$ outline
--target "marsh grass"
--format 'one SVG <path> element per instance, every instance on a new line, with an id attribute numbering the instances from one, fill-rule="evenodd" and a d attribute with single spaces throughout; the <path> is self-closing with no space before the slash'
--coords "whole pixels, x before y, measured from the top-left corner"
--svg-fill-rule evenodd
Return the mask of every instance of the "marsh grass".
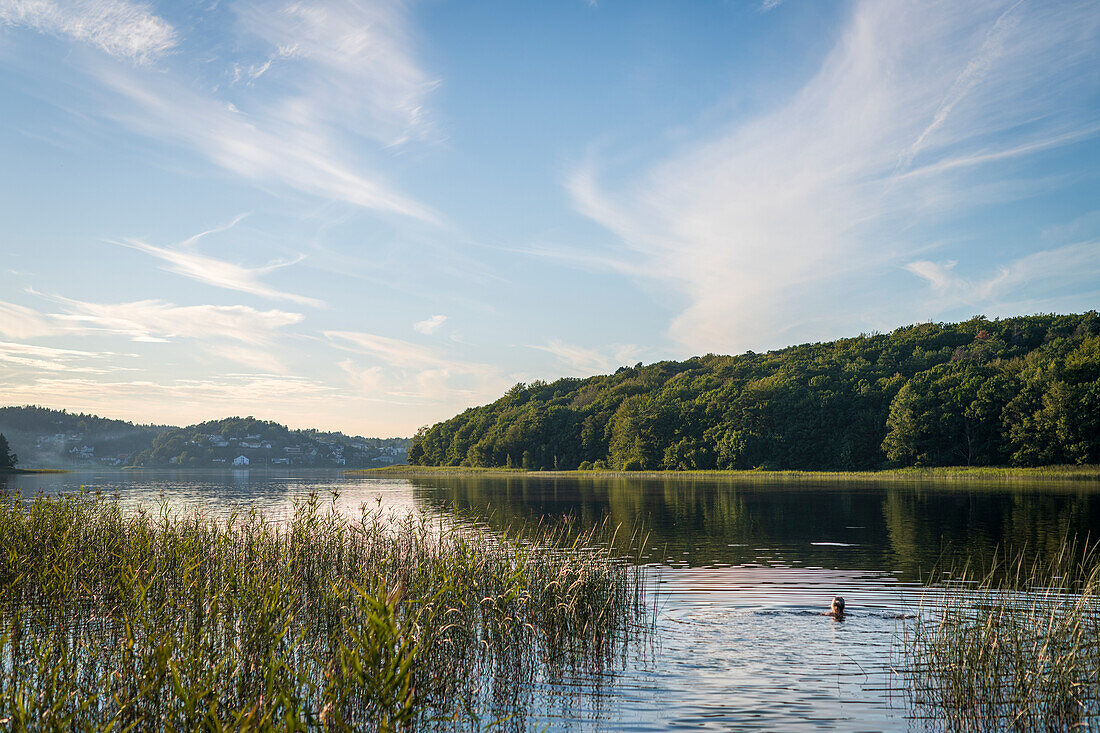
<path id="1" fill-rule="evenodd" d="M 365 511 L 357 519 L 344 516 L 311 495 L 284 521 L 271 521 L 256 511 L 220 519 L 168 510 L 124 512 L 116 499 L 82 493 L 25 502 L 10 494 L 0 498 L 0 717 L 5 728 L 86 730 L 395 729 L 496 724 L 516 730 L 528 726 L 534 691 L 578 678 L 604 679 L 631 638 L 648 630 L 643 574 L 631 564 L 615 560 L 594 532 L 575 536 L 568 527 L 543 526 L 505 537 L 474 526 L 412 516 L 393 518 Z"/>
<path id="2" fill-rule="evenodd" d="M 929 726 L 950 731 L 1048 731 L 1094 729 L 1100 724 L 1100 563 L 1095 551 L 1069 542 L 1058 556 L 1040 562 L 1024 551 L 1010 557 L 1001 554 L 981 570 L 969 565 L 958 572 L 942 572 L 936 579 L 917 618 L 899 625 L 901 657 L 894 666 L 904 681 L 908 699 L 916 716 Z"/>
<path id="3" fill-rule="evenodd" d="M 1057 465 L 1033 467 L 956 466 L 952 467 L 906 468 L 854 471 L 812 471 L 790 470 L 667 470 L 649 471 L 587 470 L 533 471 L 521 469 L 443 466 L 398 465 L 378 468 L 346 470 L 344 474 L 354 476 L 387 476 L 409 478 L 452 477 L 456 476 L 501 477 L 567 478 L 594 480 L 605 480 L 609 478 L 709 480 L 782 481 L 835 482 L 983 482 L 996 483 L 1021 481 L 1056 483 L 1077 482 L 1100 483 L 1100 465 Z"/>

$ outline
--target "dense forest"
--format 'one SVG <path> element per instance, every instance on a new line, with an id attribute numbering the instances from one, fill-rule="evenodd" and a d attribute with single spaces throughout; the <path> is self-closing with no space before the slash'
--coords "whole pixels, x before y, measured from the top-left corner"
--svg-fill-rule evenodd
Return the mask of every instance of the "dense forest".
<path id="1" fill-rule="evenodd" d="M 612 375 L 515 385 L 500 399 L 419 431 L 409 453 L 409 463 L 540 469 L 610 468 L 624 470 L 691 469 L 754 469 L 853 470 L 897 466 L 1082 464 L 1100 462 L 1100 314 L 1094 311 L 1079 315 L 1040 315 L 991 320 L 981 316 L 959 324 L 923 323 L 891 332 L 733 356 L 713 355 L 620 368 Z"/>

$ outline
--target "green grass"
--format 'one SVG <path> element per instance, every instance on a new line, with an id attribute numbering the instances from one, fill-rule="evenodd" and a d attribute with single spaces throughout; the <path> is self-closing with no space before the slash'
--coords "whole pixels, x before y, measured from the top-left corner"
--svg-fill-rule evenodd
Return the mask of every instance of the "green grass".
<path id="1" fill-rule="evenodd" d="M 1042 730 L 1051 731 L 1094 730 L 1100 723 L 1100 566 L 1093 552 L 1082 553 L 1071 543 L 1054 560 L 1033 561 L 1025 551 L 1008 562 L 1002 558 L 989 569 L 980 572 L 971 567 L 939 576 L 922 614 L 912 623 L 899 626 L 901 657 L 895 667 L 901 675 L 912 710 L 927 726 L 952 731 Z"/>
<path id="2" fill-rule="evenodd" d="M 875 471 L 782 471 L 756 470 L 642 471 L 620 471 L 602 470 L 580 471 L 527 471 L 520 469 L 459 467 L 397 466 L 346 471 L 347 475 L 410 477 L 469 476 L 497 476 L 568 477 L 598 479 L 605 478 L 680 478 L 830 481 L 1033 481 L 1100 481 L 1100 465 L 1078 465 L 1025 468 L 1005 467 L 962 467 L 906 468 Z"/>
<path id="3" fill-rule="evenodd" d="M 516 730 L 529 726 L 533 690 L 544 683 L 609 673 L 627 643 L 650 629 L 642 573 L 633 565 L 615 560 L 591 532 L 567 543 L 572 527 L 540 527 L 504 538 L 468 522 L 448 523 L 409 516 L 394 521 L 367 511 L 354 520 L 322 506 L 315 494 L 282 523 L 253 512 L 219 520 L 198 514 L 176 515 L 166 509 L 125 513 L 116 501 L 96 494 L 82 493 L 26 502 L 7 494 L 0 501 L 0 718 L 7 729 L 125 730 L 354 729 L 397 730 L 448 720 L 476 726 L 495 719 Z"/>

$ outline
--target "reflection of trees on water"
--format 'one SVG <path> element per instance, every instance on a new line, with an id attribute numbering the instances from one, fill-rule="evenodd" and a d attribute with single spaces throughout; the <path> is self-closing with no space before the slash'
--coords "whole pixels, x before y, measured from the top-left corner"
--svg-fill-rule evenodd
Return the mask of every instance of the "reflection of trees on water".
<path id="1" fill-rule="evenodd" d="M 515 526 L 549 517 L 571 516 L 581 530 L 603 521 L 649 535 L 650 558 L 700 565 L 765 561 L 774 563 L 847 569 L 896 570 L 913 579 L 939 563 L 988 558 L 997 546 L 1026 547 L 1041 557 L 1059 551 L 1066 536 L 1086 537 L 1092 527 L 1100 527 L 1100 494 L 1081 489 L 932 486 L 925 484 L 791 484 L 617 478 L 595 479 L 520 477 L 447 477 L 412 480 L 416 499 L 440 511 L 450 506 L 488 518 L 493 527 Z"/>
<path id="2" fill-rule="evenodd" d="M 896 486 L 886 488 L 883 512 L 897 566 L 911 572 L 928 571 L 935 563 L 944 566 L 970 561 L 981 566 L 990 560 L 995 549 L 1014 556 L 1022 551 L 1039 562 L 1062 553 L 1067 539 L 1097 541 L 1096 528 L 1100 527 L 1100 493 L 1081 489 L 1040 488 L 1036 490 L 975 487 L 970 490 L 921 486 Z"/>

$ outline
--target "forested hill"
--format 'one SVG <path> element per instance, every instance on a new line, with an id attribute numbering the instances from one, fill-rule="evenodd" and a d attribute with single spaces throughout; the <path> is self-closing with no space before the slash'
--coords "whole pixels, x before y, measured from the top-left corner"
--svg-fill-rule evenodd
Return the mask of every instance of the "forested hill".
<path id="1" fill-rule="evenodd" d="M 761 354 L 713 355 L 621 368 L 612 375 L 516 385 L 495 403 L 470 409 L 418 433 L 409 454 L 410 463 L 425 465 L 513 466 L 535 469 L 607 467 L 617 469 L 871 469 L 894 465 L 1032 465 L 1100 462 L 1100 314 L 1094 311 L 1079 315 L 1042 315 L 990 320 L 980 317 L 958 324 L 928 323 L 826 343 L 807 344 Z"/>
<path id="2" fill-rule="evenodd" d="M 410 443 L 409 438 L 369 438 L 315 430 L 292 430 L 283 425 L 250 417 L 231 417 L 183 427 L 144 425 L 34 406 L 0 407 L 0 434 L 5 435 L 23 467 L 84 466 L 88 465 L 137 466 L 221 467 L 234 465 L 263 466 L 320 466 L 375 467 L 404 463 Z"/>

